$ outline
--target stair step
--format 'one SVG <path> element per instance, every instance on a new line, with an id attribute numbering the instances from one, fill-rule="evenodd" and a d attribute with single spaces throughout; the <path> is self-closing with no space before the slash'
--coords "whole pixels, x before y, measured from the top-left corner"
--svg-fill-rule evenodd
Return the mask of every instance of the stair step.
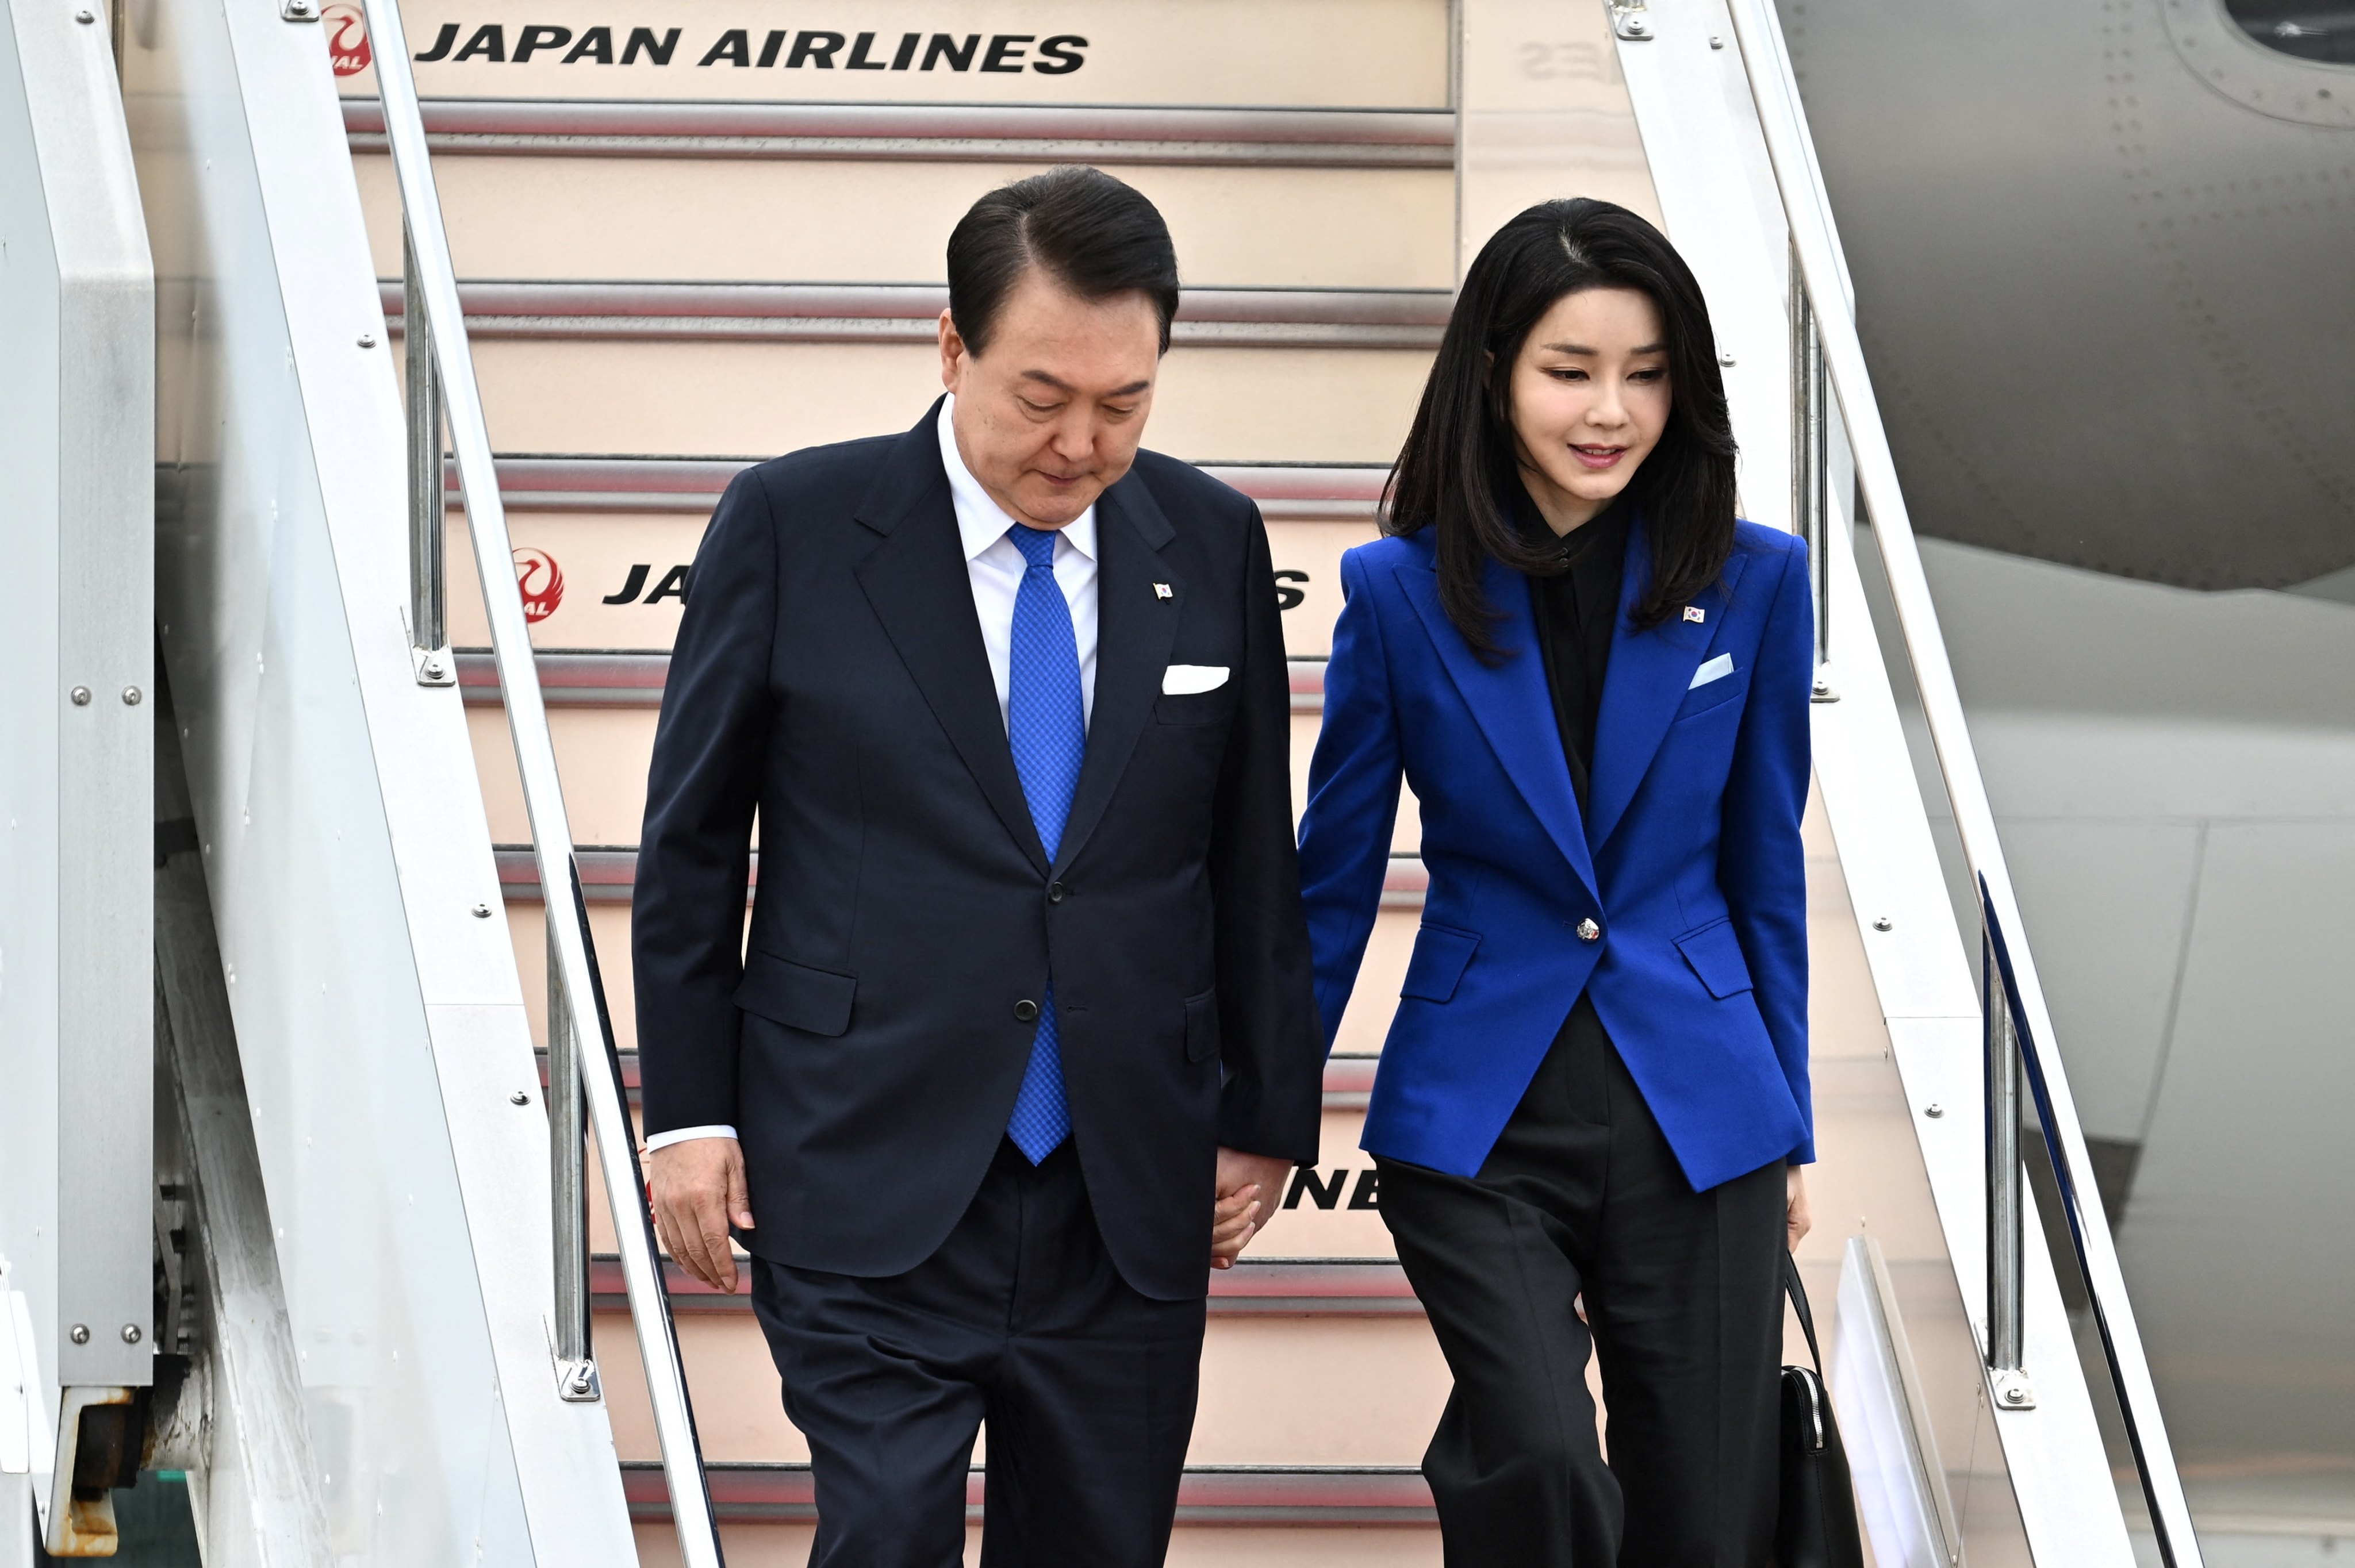
<path id="1" fill-rule="evenodd" d="M 1420 921 L 1420 892 L 1411 884 L 1414 867 L 1401 863 L 1393 868 L 1401 884 L 1392 895 L 1399 902 L 1378 910 L 1355 991 L 1336 1037 L 1335 1049 L 1340 1055 L 1379 1053 L 1411 956 Z M 634 851 L 576 851 L 588 898 L 588 909 L 615 1041 L 624 1050 L 634 1049 L 637 1038 L 630 928 L 630 880 L 634 871 Z M 511 845 L 500 851 L 513 881 L 503 886 L 506 916 L 535 1040 L 546 1040 L 544 951 L 545 927 L 535 869 L 527 853 Z M 1336 1144 L 1328 1128 L 1328 1149 L 1355 1148 L 1356 1131 Z M 1355 1245 L 1329 1250 L 1357 1252 Z"/>
<path id="2" fill-rule="evenodd" d="M 461 283 L 459 295 L 473 340 L 517 338 L 933 344 L 949 295 L 945 285 L 687 281 L 483 281 Z M 1453 295 L 1446 290 L 1188 288 L 1172 327 L 1173 346 L 1436 348 L 1451 311 Z M 405 330 L 403 283 L 379 279 L 380 302 L 393 333 Z"/>
<path id="3" fill-rule="evenodd" d="M 1323 1074 L 1323 1106 L 1327 1111 L 1363 1111 L 1368 1106 L 1379 1055 L 1336 1054 L 1327 1058 Z M 639 1107 L 641 1098 L 640 1055 L 634 1048 L 617 1051 L 626 1100 L 634 1110 Z M 548 1053 L 544 1046 L 535 1050 L 540 1083 L 544 1090 L 549 1083 Z"/>
<path id="4" fill-rule="evenodd" d="M 511 512 L 687 512 L 707 517 L 735 474 L 763 459 L 587 455 L 500 455 L 495 462 L 504 508 Z M 1227 463 L 1201 463 L 1205 472 L 1255 500 L 1269 519 L 1370 522 L 1390 471 L 1386 464 L 1287 462 Z M 445 489 L 453 509 L 464 509 L 455 465 L 445 461 Z"/>
<path id="5" fill-rule="evenodd" d="M 1167 1561 L 1176 1568 L 1434 1568 L 1442 1555 L 1435 1515 L 1425 1483 L 1412 1467 L 1189 1467 L 1181 1480 L 1175 1531 Z M 763 1476 L 753 1467 L 713 1466 L 707 1479 L 731 1562 L 742 1568 L 798 1568 L 807 1561 L 815 1522 L 815 1496 L 805 1467 L 777 1467 L 799 1475 Z M 624 1464 L 624 1489 L 637 1529 L 642 1561 L 651 1565 L 676 1562 L 667 1498 L 658 1467 Z M 968 1487 L 966 1564 L 977 1563 L 984 1485 L 977 1468 Z"/>
<path id="6" fill-rule="evenodd" d="M 1263 1314 L 1329 1317 L 1421 1316 L 1422 1308 L 1396 1261 L 1378 1258 L 1316 1259 L 1259 1259 L 1247 1256 L 1231 1269 L 1210 1273 L 1209 1312 L 1220 1316 Z M 676 1262 L 665 1260 L 665 1283 L 675 1314 L 751 1315 L 749 1293 L 723 1294 L 690 1275 Z M 592 1308 L 598 1312 L 625 1313 L 628 1309 L 618 1255 L 601 1255 L 591 1260 Z"/>
<path id="7" fill-rule="evenodd" d="M 1179 1525 L 1249 1524 L 1430 1526 L 1437 1522 L 1431 1494 L 1419 1470 L 1409 1467 L 1188 1466 L 1180 1486 L 1178 1513 Z M 811 1523 L 816 1517 L 810 1467 L 793 1463 L 725 1463 L 708 1466 L 708 1483 L 714 1507 L 722 1523 Z M 657 1463 L 626 1460 L 622 1467 L 633 1520 L 669 1522 L 668 1486 Z M 983 1469 L 975 1466 L 968 1479 L 967 1518 L 980 1523 L 985 1485 Z"/>
<path id="8" fill-rule="evenodd" d="M 584 899 L 590 903 L 628 903 L 632 896 L 638 852 L 634 848 L 575 848 L 574 860 Z M 537 861 L 528 846 L 496 846 L 495 853 L 503 895 L 511 903 L 538 903 L 542 896 Z M 1420 909 L 1428 886 L 1428 872 L 1418 855 L 1393 853 L 1385 877 L 1381 906 L 1391 909 Z M 753 852 L 748 897 L 758 882 L 758 852 Z"/>
<path id="9" fill-rule="evenodd" d="M 551 728 L 564 783 L 569 821 L 578 844 L 626 845 L 642 834 L 645 814 L 645 789 L 657 727 L 657 713 L 644 700 L 633 703 L 600 702 L 552 705 Z M 467 715 L 494 842 L 527 841 L 531 831 L 510 755 L 504 713 L 495 703 L 477 701 L 468 705 Z M 1291 722 L 1293 796 L 1295 817 L 1305 807 L 1317 719 L 1295 707 Z M 1405 794 L 1393 829 L 1393 850 L 1412 854 L 1420 846 L 1419 806 Z"/>
<path id="10" fill-rule="evenodd" d="M 659 707 L 666 685 L 671 655 L 662 652 L 555 651 L 537 652 L 535 663 L 544 704 L 549 707 Z M 503 700 L 495 656 L 488 649 L 456 649 L 457 683 L 464 702 L 471 706 L 498 706 Z M 1295 714 L 1322 713 L 1326 659 L 1295 658 L 1288 662 L 1292 711 Z"/>
<path id="11" fill-rule="evenodd" d="M 1419 1458 L 1448 1396 L 1449 1374 L 1429 1325 L 1411 1296 L 1244 1297 L 1220 1283 L 1250 1268 L 1263 1289 L 1403 1290 L 1394 1260 L 1375 1257 L 1361 1264 L 1323 1259 L 1308 1271 L 1272 1258 L 1212 1274 L 1202 1351 L 1200 1397 L 1188 1453 L 1195 1464 L 1400 1464 Z M 783 1410 L 772 1351 L 751 1307 L 748 1283 L 735 1296 L 680 1297 L 674 1319 L 706 1457 L 715 1461 L 807 1459 L 807 1443 Z M 619 1452 L 625 1458 L 651 1458 L 660 1453 L 625 1313 L 609 1295 L 592 1318 L 592 1350 L 604 1372 L 604 1397 Z M 1317 1278 L 1351 1270 L 1369 1277 L 1355 1287 Z"/>
<path id="12" fill-rule="evenodd" d="M 1454 170 L 1457 116 L 1444 109 L 1364 110 L 1009 104 L 740 102 L 585 100 L 427 99 L 421 106 L 433 154 L 1065 163 L 1319 168 L 1408 167 Z M 381 106 L 375 99 L 343 99 L 343 122 L 355 154 L 385 153 Z"/>

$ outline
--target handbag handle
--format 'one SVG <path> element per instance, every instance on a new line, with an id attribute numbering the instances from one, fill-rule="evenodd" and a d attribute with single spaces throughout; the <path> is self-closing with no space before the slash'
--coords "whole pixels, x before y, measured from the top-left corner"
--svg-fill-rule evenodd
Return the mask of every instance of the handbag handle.
<path id="1" fill-rule="evenodd" d="M 1818 1379 L 1823 1377 L 1821 1357 L 1807 1297 L 1794 1255 L 1786 1248 L 1782 1255 L 1785 1290 L 1797 1315 Z"/>

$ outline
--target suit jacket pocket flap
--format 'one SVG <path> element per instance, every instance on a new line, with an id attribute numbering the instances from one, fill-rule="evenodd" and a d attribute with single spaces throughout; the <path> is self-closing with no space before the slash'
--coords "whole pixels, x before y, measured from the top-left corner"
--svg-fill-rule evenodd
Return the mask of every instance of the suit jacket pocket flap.
<path id="1" fill-rule="evenodd" d="M 1753 982 L 1742 950 L 1730 920 L 1721 920 L 1677 938 L 1675 943 L 1699 979 L 1713 997 L 1721 1000 L 1753 989 Z"/>
<path id="2" fill-rule="evenodd" d="M 841 1036 L 848 1028 L 857 983 L 854 978 L 803 966 L 755 949 L 748 954 L 742 982 L 732 996 L 738 1008 L 794 1029 L 824 1036 Z"/>
<path id="3" fill-rule="evenodd" d="M 1479 934 L 1426 923 L 1421 927 L 1400 995 L 1443 1003 L 1451 1000 L 1463 973 L 1482 938 Z"/>
<path id="4" fill-rule="evenodd" d="M 1187 1000 L 1183 1002 L 1185 1054 L 1188 1062 L 1199 1063 L 1219 1055 L 1220 1035 L 1216 993 L 1214 990 Z"/>

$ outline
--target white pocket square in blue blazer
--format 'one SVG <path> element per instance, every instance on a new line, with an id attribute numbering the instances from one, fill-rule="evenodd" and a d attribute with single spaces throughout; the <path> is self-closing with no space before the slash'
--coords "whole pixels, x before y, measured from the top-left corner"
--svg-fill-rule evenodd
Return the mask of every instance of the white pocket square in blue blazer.
<path id="1" fill-rule="evenodd" d="M 1230 667 L 1172 663 L 1167 667 L 1161 689 L 1164 694 L 1192 694 L 1212 691 L 1223 685 L 1229 678 Z"/>
<path id="2" fill-rule="evenodd" d="M 1722 653 L 1700 665 L 1690 681 L 1689 689 L 1698 688 L 1731 675 L 1735 671 L 1731 653 Z"/>

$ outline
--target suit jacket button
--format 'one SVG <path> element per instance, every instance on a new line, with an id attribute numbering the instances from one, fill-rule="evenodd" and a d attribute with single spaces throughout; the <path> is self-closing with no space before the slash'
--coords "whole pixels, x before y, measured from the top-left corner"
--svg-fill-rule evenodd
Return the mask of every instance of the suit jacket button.
<path id="1" fill-rule="evenodd" d="M 1036 1022 L 1039 1015 L 1039 1008 L 1038 1002 L 1025 998 L 1016 1003 L 1013 1010 L 1014 1016 L 1018 1022 Z"/>
<path id="2" fill-rule="evenodd" d="M 1047 895 L 1050 904 L 1060 904 L 1068 896 L 1069 891 L 1065 884 L 1056 882 L 1050 885 Z"/>
<path id="3" fill-rule="evenodd" d="M 1575 928 L 1576 933 L 1582 941 L 1592 943 L 1600 939 L 1602 933 L 1601 926 L 1592 917 L 1582 918 Z"/>

